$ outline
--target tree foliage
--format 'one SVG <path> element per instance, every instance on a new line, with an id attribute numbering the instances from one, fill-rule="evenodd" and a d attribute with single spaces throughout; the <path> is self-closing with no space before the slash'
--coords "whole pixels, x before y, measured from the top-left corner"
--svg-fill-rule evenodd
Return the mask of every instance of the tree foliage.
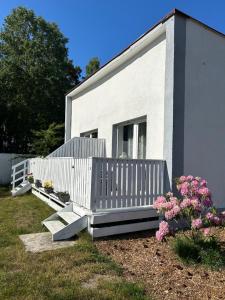
<path id="1" fill-rule="evenodd" d="M 100 67 L 100 62 L 98 58 L 99 57 L 95 57 L 91 59 L 90 59 L 89 63 L 86 66 L 86 77 L 88 77 L 97 71 Z"/>
<path id="2" fill-rule="evenodd" d="M 59 124 L 53 123 L 49 125 L 49 126 L 46 130 L 34 131 L 36 130 L 33 131 L 34 139 L 31 148 L 31 152 L 32 152 L 41 156 L 45 156 L 47 155 L 56 149 L 59 145 L 63 143 L 63 136 L 64 124 Z"/>
<path id="3" fill-rule="evenodd" d="M 64 120 L 64 95 L 66 91 L 78 83 L 81 72 L 80 67 L 74 67 L 72 62 L 68 57 L 68 51 L 65 45 L 68 41 L 60 31 L 56 24 L 47 22 L 41 17 L 36 16 L 33 11 L 22 7 L 18 7 L 12 11 L 11 15 L 6 17 L 0 35 L 0 137 L 0 151 L 24 153 L 28 151 L 33 138 L 32 130 L 39 131 L 43 134 L 54 129 L 50 126 L 46 132 L 45 129 L 52 123 L 62 123 Z"/>

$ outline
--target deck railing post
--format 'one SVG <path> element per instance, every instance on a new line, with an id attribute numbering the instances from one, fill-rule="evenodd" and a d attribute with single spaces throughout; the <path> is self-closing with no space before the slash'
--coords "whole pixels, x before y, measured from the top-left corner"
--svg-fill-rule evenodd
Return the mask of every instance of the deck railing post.
<path id="1" fill-rule="evenodd" d="M 12 169 L 13 171 L 12 178 L 13 176 L 12 183 L 12 189 L 16 188 L 15 187 L 15 169 L 16 169 L 13 165 Z"/>
<path id="2" fill-rule="evenodd" d="M 95 212 L 96 210 L 96 203 L 95 190 L 96 186 L 94 181 L 99 179 L 96 176 L 96 166 L 97 162 L 96 158 L 92 157 L 91 160 L 91 169 L 90 180 L 91 178 L 90 187 L 90 207 L 91 211 Z"/>
<path id="3" fill-rule="evenodd" d="M 25 161 L 23 165 L 23 183 L 25 181 L 26 175 L 26 162 L 28 161 Z"/>

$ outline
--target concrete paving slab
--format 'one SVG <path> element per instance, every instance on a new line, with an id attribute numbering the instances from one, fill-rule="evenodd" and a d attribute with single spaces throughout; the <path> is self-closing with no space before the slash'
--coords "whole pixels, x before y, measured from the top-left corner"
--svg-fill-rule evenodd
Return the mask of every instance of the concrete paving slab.
<path id="1" fill-rule="evenodd" d="M 29 234 L 19 235 L 19 237 L 22 241 L 25 246 L 25 250 L 29 252 L 37 253 L 45 251 L 53 250 L 63 248 L 74 246 L 73 245 L 77 242 L 74 240 L 56 241 L 52 242 L 52 236 L 50 232 L 41 232 L 43 233 L 39 233 Z"/>

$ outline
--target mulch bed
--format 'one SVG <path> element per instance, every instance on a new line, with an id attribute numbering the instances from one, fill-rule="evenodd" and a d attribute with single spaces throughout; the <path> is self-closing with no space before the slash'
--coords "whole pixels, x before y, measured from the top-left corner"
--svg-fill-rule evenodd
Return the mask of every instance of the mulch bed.
<path id="1" fill-rule="evenodd" d="M 130 234 L 96 241 L 95 243 L 100 252 L 110 256 L 123 267 L 125 277 L 131 281 L 136 281 L 144 284 L 147 293 L 155 299 L 180 299 L 192 299 L 196 300 L 217 299 L 225 299 L 225 269 L 219 271 L 215 271 L 203 266 L 188 266 L 183 264 L 172 251 L 170 244 L 173 238 L 169 238 L 167 242 L 161 243 L 157 242 L 154 236 L 154 232 L 144 232 L 142 233 Z M 225 242 L 225 229 L 218 229 L 217 227 L 216 232 L 222 242 Z"/>

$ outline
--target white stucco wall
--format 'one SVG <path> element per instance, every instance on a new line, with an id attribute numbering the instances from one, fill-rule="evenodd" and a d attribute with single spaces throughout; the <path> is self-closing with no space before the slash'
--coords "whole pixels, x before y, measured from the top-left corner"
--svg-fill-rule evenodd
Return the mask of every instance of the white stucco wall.
<path id="1" fill-rule="evenodd" d="M 187 18 L 186 29 L 186 52 L 185 93 L 184 137 L 184 173 L 196 175 L 206 178 L 213 193 L 217 207 L 225 207 L 225 38 L 222 36 Z"/>
<path id="2" fill-rule="evenodd" d="M 106 138 L 106 146 L 107 156 L 111 156 L 112 148 L 112 126 L 118 123 L 143 116 L 147 116 L 147 158 L 163 159 L 164 117 L 164 100 L 165 68 L 166 42 L 165 35 L 161 35 L 158 39 L 149 45 L 131 60 L 120 67 L 109 76 L 88 90 L 72 99 L 71 137 L 80 136 L 80 133 L 94 129 L 98 129 L 98 138 Z"/>

